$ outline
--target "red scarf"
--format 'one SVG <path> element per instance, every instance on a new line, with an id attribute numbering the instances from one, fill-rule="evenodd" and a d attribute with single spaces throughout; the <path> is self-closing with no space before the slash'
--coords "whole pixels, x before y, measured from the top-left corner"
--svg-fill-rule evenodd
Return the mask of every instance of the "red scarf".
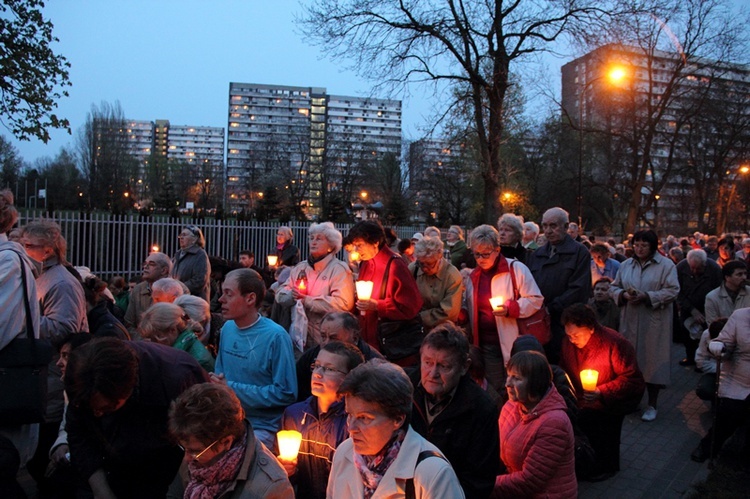
<path id="1" fill-rule="evenodd" d="M 233 447 L 210 466 L 201 466 L 193 460 L 189 463 L 188 468 L 190 479 L 183 497 L 187 499 L 213 499 L 222 495 L 236 478 L 245 455 L 247 435 L 246 430 L 240 437 L 235 440 Z"/>

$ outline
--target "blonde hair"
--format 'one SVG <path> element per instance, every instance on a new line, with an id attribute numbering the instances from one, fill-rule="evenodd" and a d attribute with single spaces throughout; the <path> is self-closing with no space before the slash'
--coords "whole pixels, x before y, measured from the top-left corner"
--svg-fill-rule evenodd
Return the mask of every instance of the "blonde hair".
<path id="1" fill-rule="evenodd" d="M 171 303 L 157 303 L 148 308 L 141 319 L 138 329 L 143 338 L 156 343 L 172 346 L 179 335 L 183 332 L 189 329 L 196 332 L 196 327 L 201 333 L 203 330 L 202 326 L 188 316 L 183 308 L 178 305 Z"/>

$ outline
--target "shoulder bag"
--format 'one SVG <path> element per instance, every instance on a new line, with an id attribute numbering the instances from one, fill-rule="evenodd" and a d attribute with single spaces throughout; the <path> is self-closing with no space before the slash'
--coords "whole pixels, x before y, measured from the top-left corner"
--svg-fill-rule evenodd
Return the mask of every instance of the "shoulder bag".
<path id="1" fill-rule="evenodd" d="M 546 345 L 551 339 L 551 319 L 545 307 L 543 306 L 528 318 L 516 318 L 519 335 L 531 335 L 537 338 L 541 345 Z M 520 296 L 516 281 L 515 273 L 513 267 L 515 261 L 511 261 L 509 270 L 513 288 L 514 298 L 517 302 Z"/>
<path id="2" fill-rule="evenodd" d="M 53 350 L 49 341 L 35 338 L 28 294 L 25 267 L 22 256 L 10 249 L 19 256 L 26 317 L 25 337 L 18 336 L 0 351 L 0 426 L 8 426 L 37 423 L 44 421 L 46 405 L 48 365 L 53 358 Z"/>
<path id="3" fill-rule="evenodd" d="M 424 336 L 424 329 L 418 314 L 413 320 L 395 321 L 379 320 L 377 328 L 377 338 L 379 349 L 388 361 L 395 361 L 409 357 L 418 353 Z M 391 258 L 387 263 L 380 290 L 380 299 L 384 299 L 386 294 L 386 288 L 391 264 L 394 258 Z"/>

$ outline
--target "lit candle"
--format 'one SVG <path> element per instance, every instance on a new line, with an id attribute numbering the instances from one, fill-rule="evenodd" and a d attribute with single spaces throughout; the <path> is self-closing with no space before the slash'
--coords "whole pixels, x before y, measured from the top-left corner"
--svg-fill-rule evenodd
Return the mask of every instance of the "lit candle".
<path id="1" fill-rule="evenodd" d="M 300 292 L 305 292 L 306 290 L 306 281 L 303 279 L 301 279 L 299 283 L 299 284 L 298 288 Z"/>
<path id="2" fill-rule="evenodd" d="M 302 436 L 300 432 L 293 430 L 282 430 L 277 433 L 277 438 L 280 452 L 279 456 L 282 460 L 291 461 L 295 460 L 298 454 Z"/>
<path id="3" fill-rule="evenodd" d="M 598 371 L 591 369 L 585 369 L 580 372 L 580 377 L 582 386 L 584 391 L 595 391 L 597 386 L 598 376 L 599 375 Z"/>
<path id="4" fill-rule="evenodd" d="M 357 262 L 360 260 L 360 256 L 359 252 L 355 251 L 353 251 L 349 253 L 349 260 L 352 262 Z"/>
<path id="5" fill-rule="evenodd" d="M 277 265 L 278 261 L 278 256 L 276 255 L 268 255 L 267 258 L 268 264 L 270 267 L 274 267 Z"/>
<path id="6" fill-rule="evenodd" d="M 151 251 L 154 252 L 158 252 L 160 251 L 160 247 L 158 245 L 154 244 L 153 246 L 152 244 Z"/>
<path id="7" fill-rule="evenodd" d="M 357 296 L 359 300 L 368 300 L 371 298 L 373 287 L 373 281 L 356 281 L 355 284 L 356 288 Z M 365 310 L 361 311 L 361 315 L 365 315 Z"/>
<path id="8" fill-rule="evenodd" d="M 501 296 L 496 296 L 498 297 L 493 297 L 489 300 L 492 307 L 494 311 L 498 311 L 500 309 L 504 306 L 504 298 Z"/>

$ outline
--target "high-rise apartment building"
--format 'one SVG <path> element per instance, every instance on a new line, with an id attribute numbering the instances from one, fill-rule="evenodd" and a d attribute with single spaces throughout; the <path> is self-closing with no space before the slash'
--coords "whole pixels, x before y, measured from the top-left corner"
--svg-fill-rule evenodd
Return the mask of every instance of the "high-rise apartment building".
<path id="1" fill-rule="evenodd" d="M 650 54 L 639 48 L 612 44 L 598 48 L 562 66 L 562 107 L 565 120 L 573 124 L 575 130 L 583 129 L 576 142 L 568 145 L 578 150 L 569 157 L 577 158 L 579 173 L 596 185 L 608 183 L 617 189 L 625 185 L 639 193 L 642 207 L 637 225 L 650 225 L 670 231 L 697 228 L 700 220 L 716 219 L 721 201 L 717 199 L 704 203 L 705 212 L 700 214 L 699 200 L 706 196 L 716 196 L 716 189 L 700 192 L 713 178 L 733 179 L 747 158 L 748 131 L 745 126 L 744 153 L 740 150 L 742 141 L 736 138 L 737 130 L 728 122 L 735 120 L 747 122 L 750 117 L 750 67 L 688 57 L 678 52 L 655 51 Z M 624 74 L 620 82 L 612 82 L 608 75 L 617 66 Z M 633 174 L 647 155 L 648 166 L 640 178 Z M 724 114 L 724 125 L 719 118 L 712 124 L 710 113 Z M 614 190 L 609 195 L 617 212 L 618 193 Z M 584 182 L 582 196 L 589 186 Z"/>
<path id="2" fill-rule="evenodd" d="M 325 88 L 272 85 L 230 82 L 227 147 L 227 205 L 231 211 L 251 210 L 260 193 L 270 178 L 274 178 L 293 194 L 308 217 L 315 219 L 321 214 L 322 202 L 329 190 L 336 190 L 348 164 L 344 157 L 353 150 L 366 150 L 371 157 L 380 157 L 387 152 L 400 156 L 401 132 L 401 101 L 329 95 Z"/>

